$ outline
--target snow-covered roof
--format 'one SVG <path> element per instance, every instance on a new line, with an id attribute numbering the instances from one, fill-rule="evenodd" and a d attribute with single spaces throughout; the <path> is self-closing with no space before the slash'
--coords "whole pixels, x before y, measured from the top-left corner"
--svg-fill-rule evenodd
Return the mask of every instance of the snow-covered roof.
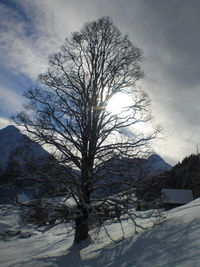
<path id="1" fill-rule="evenodd" d="M 161 198 L 164 203 L 182 204 L 185 204 L 193 200 L 193 194 L 191 190 L 175 189 L 162 189 L 161 194 Z"/>

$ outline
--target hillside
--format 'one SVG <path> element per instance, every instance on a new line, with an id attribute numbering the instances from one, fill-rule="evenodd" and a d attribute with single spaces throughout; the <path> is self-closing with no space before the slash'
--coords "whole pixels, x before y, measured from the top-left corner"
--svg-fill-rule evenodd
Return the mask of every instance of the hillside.
<path id="1" fill-rule="evenodd" d="M 140 188 L 139 195 L 145 199 L 145 200 L 150 201 L 160 197 L 160 193 L 162 188 L 181 189 L 188 189 L 192 190 L 194 198 L 200 197 L 200 160 L 198 155 L 191 155 L 188 157 L 184 158 L 182 162 L 174 166 L 171 170 L 164 172 L 159 175 L 155 176 L 151 178 L 137 187 Z"/>

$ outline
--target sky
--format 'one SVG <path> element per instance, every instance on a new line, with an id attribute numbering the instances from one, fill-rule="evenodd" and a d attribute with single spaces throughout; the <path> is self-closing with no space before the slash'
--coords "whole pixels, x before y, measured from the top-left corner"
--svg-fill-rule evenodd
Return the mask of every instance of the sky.
<path id="1" fill-rule="evenodd" d="M 0 0 L 0 129 L 11 123 L 9 119 L 12 114 L 20 111 L 24 102 L 23 92 L 34 86 L 38 75 L 47 69 L 49 55 L 59 51 L 60 46 L 64 43 L 65 38 L 70 36 L 71 32 L 79 30 L 84 23 L 106 16 L 112 17 L 114 23 L 122 33 L 127 33 L 133 44 L 142 49 L 144 58 L 142 65 L 145 75 L 138 85 L 148 93 L 152 102 L 152 112 L 156 122 L 163 127 L 163 139 L 156 141 L 155 150 L 169 163 L 173 165 L 192 153 L 196 153 L 196 146 L 200 146 L 200 107 L 199 103 L 200 97 L 200 58 L 199 54 L 200 44 L 200 18 L 199 14 L 200 0 L 87 0 Z"/>

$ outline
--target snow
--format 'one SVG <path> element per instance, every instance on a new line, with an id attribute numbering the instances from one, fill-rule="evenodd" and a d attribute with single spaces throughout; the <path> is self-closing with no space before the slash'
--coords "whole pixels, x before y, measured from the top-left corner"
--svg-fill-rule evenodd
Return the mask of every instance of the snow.
<path id="1" fill-rule="evenodd" d="M 71 230 L 70 226 L 65 224 L 59 225 L 47 232 L 43 233 L 35 229 L 30 228 L 21 222 L 17 211 L 6 213 L 1 208 L 0 213 L 0 228 L 2 232 L 6 229 L 19 229 L 23 232 L 30 232 L 32 237 L 26 238 L 20 238 L 17 236 L 11 237 L 4 241 L 0 241 L 0 266 L 4 267 L 35 266 L 43 267 L 44 266 L 57 266 L 61 267 L 72 266 L 103 267 L 101 266 L 125 267 L 138 266 L 136 267 L 157 266 L 200 266 L 200 255 L 199 251 L 200 243 L 200 198 L 188 204 L 163 213 L 166 219 L 162 224 L 149 228 L 148 230 L 140 231 L 134 235 L 134 228 L 131 221 L 124 221 L 124 227 L 125 237 L 123 240 L 120 224 L 116 222 L 107 226 L 107 229 L 110 233 L 112 238 L 116 240 L 114 243 L 107 237 L 104 231 L 100 231 L 98 238 L 94 243 L 81 250 L 79 254 L 75 249 L 71 249 L 73 238 L 73 230 L 67 234 L 67 230 Z M 152 226 L 152 219 L 142 219 L 143 226 Z M 93 239 L 95 235 L 95 228 L 90 234 Z"/>

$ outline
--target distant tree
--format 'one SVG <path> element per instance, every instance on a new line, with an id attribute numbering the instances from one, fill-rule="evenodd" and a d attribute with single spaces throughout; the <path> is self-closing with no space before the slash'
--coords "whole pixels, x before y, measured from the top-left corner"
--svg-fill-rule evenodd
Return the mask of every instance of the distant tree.
<path id="1" fill-rule="evenodd" d="M 137 157 L 143 157 L 149 153 L 149 141 L 155 138 L 158 130 L 154 129 L 149 135 L 134 133 L 134 125 L 143 122 L 148 122 L 151 118 L 149 110 L 149 98 L 142 90 L 135 86 L 136 81 L 144 76 L 139 64 L 142 58 L 142 52 L 130 42 L 127 35 L 123 35 L 117 28 L 109 17 L 103 17 L 98 20 L 85 24 L 79 32 L 74 32 L 61 48 L 60 52 L 51 56 L 49 61 L 50 66 L 47 72 L 39 76 L 40 85 L 35 89 L 31 89 L 24 94 L 30 102 L 25 106 L 27 110 L 17 115 L 14 119 L 17 124 L 25 127 L 34 139 L 42 144 L 47 144 L 56 149 L 57 159 L 61 165 L 71 170 L 61 182 L 65 185 L 62 192 L 69 198 L 73 198 L 76 203 L 76 208 L 72 217 L 68 217 L 75 220 L 75 234 L 74 243 L 77 244 L 89 238 L 89 226 L 91 218 L 103 216 L 107 218 L 118 217 L 122 214 L 131 198 L 131 194 L 126 199 L 115 195 L 106 197 L 102 193 L 105 188 L 109 189 L 116 188 L 120 191 L 130 188 L 130 183 L 133 176 L 130 169 L 120 169 L 114 168 L 120 159 L 129 159 Z M 117 116 L 107 109 L 108 102 L 113 96 L 120 92 L 130 96 L 133 104 L 126 106 Z M 102 200 L 98 197 L 98 201 L 94 202 L 94 197 L 104 196 Z"/>

